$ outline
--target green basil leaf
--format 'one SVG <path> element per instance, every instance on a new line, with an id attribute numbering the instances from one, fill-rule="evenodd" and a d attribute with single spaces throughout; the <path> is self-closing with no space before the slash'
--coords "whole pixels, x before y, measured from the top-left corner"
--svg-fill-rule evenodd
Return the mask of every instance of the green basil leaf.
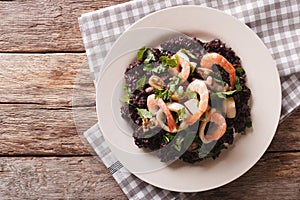
<path id="1" fill-rule="evenodd" d="M 216 92 L 218 93 L 211 93 L 211 98 L 217 97 L 222 99 L 226 99 L 226 95 L 225 95 L 222 93 Z"/>
<path id="2" fill-rule="evenodd" d="M 171 84 L 178 85 L 180 83 L 181 79 L 179 76 L 174 76 L 172 79 Z"/>
<path id="3" fill-rule="evenodd" d="M 121 102 L 125 103 L 130 104 L 130 97 L 126 95 L 121 99 Z"/>
<path id="4" fill-rule="evenodd" d="M 192 52 L 186 49 L 182 49 L 179 51 L 187 55 L 191 58 L 193 59 L 197 59 L 195 55 L 191 53 Z"/>
<path id="5" fill-rule="evenodd" d="M 235 86 L 236 90 L 237 91 L 241 91 L 242 90 L 242 86 L 240 84 L 240 80 L 238 76 L 236 76 Z"/>
<path id="6" fill-rule="evenodd" d="M 151 119 L 152 117 L 151 111 L 150 113 L 147 109 L 141 109 L 137 108 L 138 113 L 141 118 L 147 118 Z"/>
<path id="7" fill-rule="evenodd" d="M 141 90 L 144 86 L 146 82 L 146 76 L 145 75 L 139 79 L 136 83 L 136 90 Z"/>
<path id="8" fill-rule="evenodd" d="M 246 124 L 247 128 L 252 128 L 253 124 L 252 126 L 252 120 L 249 118 L 247 122 L 247 126 Z"/>
<path id="9" fill-rule="evenodd" d="M 169 89 L 172 93 L 176 91 L 177 87 L 181 80 L 182 79 L 178 76 L 174 76 L 172 79 L 171 83 L 170 84 L 170 88 Z"/>
<path id="10" fill-rule="evenodd" d="M 189 100 L 190 99 L 197 99 L 197 94 L 193 91 L 189 89 L 187 89 L 186 94 Z"/>
<path id="11" fill-rule="evenodd" d="M 184 137 L 178 137 L 174 140 L 176 141 L 172 144 L 172 147 L 178 151 L 179 153 L 181 151 L 183 140 L 184 142 Z"/>
<path id="12" fill-rule="evenodd" d="M 152 71 L 153 69 L 153 65 L 152 65 L 148 63 L 149 64 L 145 64 L 143 68 L 144 71 Z"/>
<path id="13" fill-rule="evenodd" d="M 166 71 L 166 67 L 162 66 L 164 65 L 160 65 L 156 67 L 151 70 L 152 71 L 159 74 L 165 72 Z"/>
<path id="14" fill-rule="evenodd" d="M 131 91 L 128 85 L 125 85 L 123 88 L 123 90 L 125 94 L 124 97 L 120 100 L 125 103 L 130 104 L 130 99 Z"/>
<path id="15" fill-rule="evenodd" d="M 178 112 L 178 119 L 179 121 L 183 121 L 187 116 L 185 108 L 181 108 L 183 109 L 179 109 Z"/>
<path id="16" fill-rule="evenodd" d="M 171 83 L 169 90 L 173 93 L 176 89 L 176 85 L 172 84 Z"/>
<path id="17" fill-rule="evenodd" d="M 175 56 L 175 58 L 170 58 L 166 56 L 161 56 L 160 59 L 161 61 L 163 66 L 176 67 L 178 66 L 178 62 Z"/>
<path id="18" fill-rule="evenodd" d="M 214 77 L 213 80 L 217 83 L 223 86 L 227 85 L 226 84 L 223 80 L 218 79 Z"/>
<path id="19" fill-rule="evenodd" d="M 165 72 L 167 70 L 165 66 L 161 65 L 160 65 L 156 67 L 155 67 L 149 63 L 147 64 L 145 64 L 143 68 L 144 71 L 152 71 L 159 74 Z"/>
<path id="20" fill-rule="evenodd" d="M 139 60 L 143 60 L 144 56 L 144 54 L 147 50 L 149 48 L 143 47 L 141 48 L 140 48 L 137 55 L 137 59 Z"/>
<path id="21" fill-rule="evenodd" d="M 152 49 L 147 49 L 146 53 L 145 51 L 146 55 L 146 59 L 144 61 L 145 64 L 147 64 L 153 61 L 156 61 L 156 59 L 152 51 L 150 50 Z"/>
<path id="22" fill-rule="evenodd" d="M 143 48 L 139 49 L 137 56 L 137 59 L 141 61 L 141 60 L 145 59 L 144 62 L 144 64 L 147 64 L 151 62 L 152 61 L 156 61 L 156 59 L 151 49 L 146 47 L 141 47 Z"/>
<path id="23" fill-rule="evenodd" d="M 210 158 L 214 158 L 218 157 L 221 152 L 223 149 L 227 149 L 227 147 L 223 144 L 215 148 L 211 148 L 209 145 L 211 144 L 202 144 L 200 148 L 198 150 L 198 156 L 201 158 L 206 158 L 204 159 Z M 207 149 L 211 149 L 210 151 Z M 208 147 L 208 148 L 206 147 L 207 145 Z"/>
<path id="24" fill-rule="evenodd" d="M 173 140 L 175 136 L 176 135 L 169 133 L 167 133 L 163 135 L 163 138 L 166 144 L 167 144 Z"/>
<path id="25" fill-rule="evenodd" d="M 244 71 L 245 70 L 241 67 L 237 67 L 236 70 L 237 73 L 243 73 Z"/>
<path id="26" fill-rule="evenodd" d="M 226 99 L 226 95 L 231 95 L 235 93 L 236 92 L 238 91 L 236 90 L 231 90 L 233 91 L 218 92 L 211 93 L 211 97 L 213 98 L 214 97 L 218 97 L 222 99 Z"/>
<path id="27" fill-rule="evenodd" d="M 234 90 L 230 91 L 220 92 L 226 95 L 231 95 L 235 93 L 236 91 L 237 90 Z"/>
<path id="28" fill-rule="evenodd" d="M 156 89 L 154 93 L 155 94 L 155 98 L 157 99 L 161 98 L 166 101 L 172 101 L 171 95 L 172 97 L 172 91 L 171 91 L 167 89 Z"/>

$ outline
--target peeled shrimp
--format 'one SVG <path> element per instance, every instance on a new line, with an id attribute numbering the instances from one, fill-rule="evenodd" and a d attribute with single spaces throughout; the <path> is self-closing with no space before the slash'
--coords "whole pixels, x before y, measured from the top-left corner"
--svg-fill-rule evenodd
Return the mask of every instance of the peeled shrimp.
<path id="1" fill-rule="evenodd" d="M 148 96 L 147 101 L 147 106 L 150 113 L 151 111 L 152 115 L 156 115 L 160 108 L 165 115 L 166 115 L 168 127 L 171 132 L 175 129 L 176 129 L 176 123 L 170 111 L 165 103 L 162 98 L 157 99 L 155 98 L 155 94 L 152 94 Z"/>
<path id="2" fill-rule="evenodd" d="M 189 77 L 191 65 L 190 62 L 179 56 L 178 57 L 178 66 L 174 68 L 170 68 L 170 70 L 171 74 L 179 76 L 181 79 L 180 84 L 184 83 L 188 78 Z"/>
<path id="3" fill-rule="evenodd" d="M 202 58 L 200 64 L 201 67 L 210 69 L 213 65 L 214 64 L 220 65 L 228 74 L 229 72 L 230 84 L 230 88 L 233 89 L 235 85 L 236 76 L 236 72 L 235 69 L 231 63 L 225 58 L 221 55 L 217 53 L 206 53 Z"/>
<path id="4" fill-rule="evenodd" d="M 189 90 L 195 92 L 200 95 L 200 100 L 197 104 L 198 111 L 194 112 L 192 116 L 191 116 L 187 119 L 187 123 L 190 125 L 194 124 L 206 111 L 208 107 L 209 93 L 209 92 L 206 85 L 204 81 L 197 79 L 196 79 L 188 85 L 187 90 Z"/>
<path id="5" fill-rule="evenodd" d="M 227 126 L 225 118 L 219 113 L 218 112 L 214 112 L 210 114 L 207 114 L 208 119 L 202 122 L 199 129 L 199 136 L 203 143 L 209 143 L 213 141 L 213 140 L 217 140 L 221 138 L 224 134 L 226 132 Z M 212 122 L 216 124 L 211 127 L 212 128 L 209 128 L 206 134 L 204 132 L 208 122 Z"/>
<path id="6" fill-rule="evenodd" d="M 156 117 L 157 115 L 157 120 L 160 125 L 165 131 L 173 133 L 177 132 L 184 129 L 188 127 L 188 125 L 186 121 L 184 120 L 181 121 L 179 125 L 179 126 L 172 130 L 167 126 L 165 124 L 163 120 L 164 116 L 163 115 L 163 111 L 161 109 L 157 112 Z M 190 114 L 186 108 L 181 104 L 174 102 L 172 103 L 167 104 L 167 106 L 169 110 L 177 113 L 178 115 L 179 110 L 183 109 L 184 107 L 187 118 L 188 116 L 189 118 Z"/>
<path id="7" fill-rule="evenodd" d="M 236 116 L 236 107 L 235 102 L 233 97 L 230 97 L 226 99 L 223 103 L 223 109 L 225 113 L 228 118 L 235 118 Z"/>

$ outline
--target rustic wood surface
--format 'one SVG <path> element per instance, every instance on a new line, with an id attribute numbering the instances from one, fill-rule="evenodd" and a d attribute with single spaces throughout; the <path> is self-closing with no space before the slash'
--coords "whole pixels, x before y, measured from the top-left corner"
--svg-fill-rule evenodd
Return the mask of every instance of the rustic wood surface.
<path id="1" fill-rule="evenodd" d="M 0 111 L 0 199 L 127 199 L 104 165 L 97 159 L 81 139 L 81 133 L 96 122 L 95 109 L 95 97 L 93 85 L 90 79 L 80 33 L 78 27 L 77 18 L 83 13 L 124 2 L 127 0 L 102 1 L 94 0 L 79 1 L 63 0 L 43 1 L 0 1 Z M 243 176 L 229 184 L 220 188 L 198 194 L 198 198 L 205 199 L 300 199 L 300 109 L 297 109 L 293 114 L 280 124 L 272 143 L 265 154 L 255 166 Z"/>

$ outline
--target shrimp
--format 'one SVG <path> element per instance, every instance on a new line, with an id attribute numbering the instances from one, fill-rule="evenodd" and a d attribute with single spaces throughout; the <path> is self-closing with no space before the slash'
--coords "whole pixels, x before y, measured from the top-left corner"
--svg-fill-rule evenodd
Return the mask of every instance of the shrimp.
<path id="1" fill-rule="evenodd" d="M 200 100 L 197 105 L 198 110 L 195 112 L 188 118 L 187 119 L 187 123 L 190 125 L 194 124 L 206 111 L 208 107 L 209 93 L 209 92 L 206 85 L 204 81 L 197 79 L 196 79 L 188 85 L 187 90 L 187 91 L 189 90 L 195 92 L 200 95 Z"/>
<path id="2" fill-rule="evenodd" d="M 171 133 L 175 133 L 188 127 L 188 125 L 185 120 L 182 120 L 179 125 L 179 126 L 175 128 L 172 130 L 167 126 L 166 126 L 164 121 L 163 120 L 164 116 L 163 115 L 163 111 L 161 109 L 157 112 L 156 117 L 157 115 L 157 120 L 161 127 L 166 131 Z M 167 106 L 169 110 L 177 113 L 178 115 L 179 110 L 184 109 L 185 109 L 186 117 L 190 116 L 190 114 L 186 108 L 181 104 L 174 102 L 175 103 L 171 103 L 167 104 Z"/>
<path id="3" fill-rule="evenodd" d="M 208 120 L 202 121 L 202 122 L 199 129 L 199 136 L 203 143 L 209 143 L 213 141 L 213 140 L 217 140 L 221 138 L 225 133 L 227 128 L 226 120 L 225 119 L 220 113 L 215 111 L 216 112 L 214 112 L 207 114 L 208 118 Z M 206 125 L 207 127 L 208 122 L 212 122 L 216 124 L 209 128 L 206 134 L 204 133 L 205 131 Z"/>
<path id="4" fill-rule="evenodd" d="M 181 79 L 180 84 L 183 84 L 188 78 L 190 73 L 191 65 L 189 61 L 185 60 L 185 59 L 178 56 L 177 55 L 178 66 L 174 68 L 170 67 L 170 70 L 171 74 L 179 76 Z"/>
<path id="5" fill-rule="evenodd" d="M 162 98 L 157 99 L 155 98 L 155 94 L 152 94 L 148 96 L 147 101 L 147 105 L 149 112 L 153 115 L 157 114 L 160 108 L 165 115 L 166 115 L 168 127 L 171 132 L 176 128 L 176 123 L 170 111 L 165 103 Z"/>
<path id="6" fill-rule="evenodd" d="M 233 97 L 231 97 L 227 98 L 227 99 L 223 101 L 223 109 L 225 113 L 228 118 L 235 118 L 236 116 L 236 108 L 235 101 Z"/>
<path id="7" fill-rule="evenodd" d="M 220 65 L 228 74 L 229 72 L 230 84 L 230 88 L 233 89 L 235 85 L 236 75 L 236 71 L 232 64 L 224 57 L 221 55 L 217 53 L 206 53 L 202 58 L 200 62 L 200 66 L 204 68 L 208 68 L 210 69 L 213 65 L 214 64 Z"/>

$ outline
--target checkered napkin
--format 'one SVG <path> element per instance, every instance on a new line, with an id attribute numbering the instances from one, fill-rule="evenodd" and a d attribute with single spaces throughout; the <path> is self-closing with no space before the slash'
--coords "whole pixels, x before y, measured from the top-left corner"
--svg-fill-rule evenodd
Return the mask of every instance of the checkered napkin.
<path id="1" fill-rule="evenodd" d="M 133 23 L 148 14 L 168 7 L 182 5 L 201 5 L 218 9 L 236 17 L 250 27 L 261 39 L 267 47 L 276 61 L 281 80 L 282 92 L 282 106 L 281 121 L 295 109 L 300 105 L 300 19 L 299 15 L 300 11 L 300 3 L 296 0 L 247 0 L 243 1 L 239 0 L 136 0 L 82 15 L 79 19 L 79 23 L 82 34 L 92 76 L 95 82 L 101 72 L 101 68 L 105 57 L 111 47 L 118 37 Z M 85 136 L 97 154 L 108 168 L 115 179 L 129 199 L 186 199 L 198 194 L 177 193 L 164 190 L 157 188 L 142 181 L 126 170 L 119 161 L 117 161 L 105 142 L 103 137 L 97 124 L 85 132 Z"/>

